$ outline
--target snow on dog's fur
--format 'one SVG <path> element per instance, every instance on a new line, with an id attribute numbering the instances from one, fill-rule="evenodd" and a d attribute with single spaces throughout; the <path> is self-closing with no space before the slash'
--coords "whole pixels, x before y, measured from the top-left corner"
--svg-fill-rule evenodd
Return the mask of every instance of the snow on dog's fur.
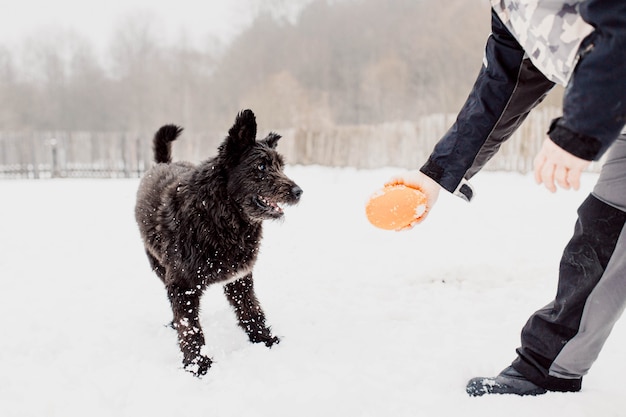
<path id="1" fill-rule="evenodd" d="M 252 274 L 262 236 L 262 220 L 277 219 L 283 216 L 282 204 L 294 204 L 298 202 L 303 190 L 283 173 L 283 157 L 275 151 L 280 135 L 272 133 L 262 140 L 256 141 L 257 124 L 252 110 L 244 110 L 238 114 L 216 156 L 196 166 L 186 162 L 171 162 L 171 143 L 182 133 L 182 127 L 167 125 L 160 128 L 154 136 L 154 154 L 156 165 L 145 174 L 138 189 L 135 215 L 151 266 L 165 285 L 173 313 L 173 326 L 177 331 L 185 368 L 198 376 L 206 373 L 212 362 L 204 352 L 204 338 L 199 319 L 200 298 L 207 286 L 216 283 L 223 283 L 225 295 L 236 312 L 239 324 L 245 331 L 252 342 L 263 343 L 269 347 L 280 341 L 265 323 L 265 315 L 255 295 Z"/>

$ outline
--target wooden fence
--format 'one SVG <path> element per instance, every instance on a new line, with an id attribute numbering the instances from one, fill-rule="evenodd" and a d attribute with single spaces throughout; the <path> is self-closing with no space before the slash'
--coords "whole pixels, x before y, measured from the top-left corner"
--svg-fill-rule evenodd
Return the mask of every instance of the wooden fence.
<path id="1" fill-rule="evenodd" d="M 72 177 L 89 178 L 101 178 L 138 177 L 152 164 L 151 133 L 121 133 L 111 132 L 103 133 L 81 132 L 42 132 L 18 133 L 0 132 L 0 178 L 68 178 Z M 176 143 L 174 151 L 179 159 L 199 160 L 198 155 L 210 155 L 215 153 L 215 148 L 220 140 L 208 141 L 201 135 L 190 135 Z M 210 154 L 207 142 L 213 145 Z"/>
<path id="2" fill-rule="evenodd" d="M 104 178 L 137 177 L 152 165 L 151 132 L 98 133 L 84 132 L 40 132 L 20 133 L 0 132 L 0 178 L 48 178 L 93 177 Z M 315 129 L 276 129 L 283 137 L 279 143 L 279 149 L 289 164 L 337 166 L 347 166 L 365 169 L 383 167 L 418 168 L 425 161 L 436 142 L 454 122 L 454 115 L 433 115 L 421 118 L 416 122 L 403 122 L 378 125 L 343 126 Z M 514 171 L 525 173 L 532 169 L 532 161 L 541 144 L 551 119 L 557 116 L 557 109 L 546 108 L 532 113 L 511 139 L 503 145 L 500 151 L 484 169 Z M 204 133 L 184 132 L 173 148 L 174 159 L 197 162 L 214 155 L 225 134 L 226 129 L 221 133 Z"/>

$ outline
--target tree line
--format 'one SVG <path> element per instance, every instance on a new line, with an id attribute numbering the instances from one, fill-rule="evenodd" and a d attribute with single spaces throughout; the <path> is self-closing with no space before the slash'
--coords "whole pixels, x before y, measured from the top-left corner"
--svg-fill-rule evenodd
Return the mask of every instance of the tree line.
<path id="1" fill-rule="evenodd" d="M 207 135 L 221 139 L 240 109 L 251 108 L 256 112 L 260 130 L 294 130 L 304 137 L 322 135 L 344 137 L 346 131 L 360 132 L 350 127 L 415 122 L 434 114 L 455 114 L 465 100 L 482 62 L 485 42 L 490 30 L 489 2 L 485 0 L 395 0 L 388 2 L 377 0 L 314 0 L 303 8 L 295 21 L 284 20 L 262 9 L 252 23 L 226 46 L 207 41 L 201 47 L 183 38 L 172 41 L 161 39 L 158 25 L 148 16 L 132 16 L 115 31 L 104 58 L 98 57 L 89 41 L 77 33 L 54 32 L 28 38 L 16 49 L 0 44 L 0 131 L 5 139 L 31 132 L 81 132 L 73 137 L 95 137 L 99 134 L 117 132 L 125 137 L 148 138 L 163 123 L 178 123 L 196 137 Z M 338 146 L 323 140 L 328 155 Z"/>
<path id="2" fill-rule="evenodd" d="M 169 41 L 161 38 L 158 25 L 148 16 L 130 16 L 114 33 L 104 58 L 98 57 L 88 39 L 78 33 L 56 32 L 35 34 L 13 49 L 0 43 L 0 95 L 4 104 L 0 109 L 0 130 L 130 131 L 154 129 L 164 122 L 177 122 L 192 130 L 212 130 L 229 124 L 238 108 L 253 107 L 262 123 L 278 127 L 288 127 L 374 123 L 413 119 L 424 114 L 456 111 L 464 99 L 481 63 L 484 42 L 489 32 L 488 2 L 479 0 L 395 0 L 387 3 L 377 0 L 349 0 L 330 2 L 316 0 L 307 5 L 293 24 L 262 11 L 249 27 L 225 47 L 208 41 L 201 48 L 184 39 Z"/>

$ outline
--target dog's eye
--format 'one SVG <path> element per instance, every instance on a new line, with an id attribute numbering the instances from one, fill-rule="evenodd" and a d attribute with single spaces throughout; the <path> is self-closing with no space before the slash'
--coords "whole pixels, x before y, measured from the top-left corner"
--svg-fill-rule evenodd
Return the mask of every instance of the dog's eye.
<path id="1" fill-rule="evenodd" d="M 262 172 L 266 171 L 266 164 L 264 163 L 260 163 L 258 166 L 258 170 Z"/>

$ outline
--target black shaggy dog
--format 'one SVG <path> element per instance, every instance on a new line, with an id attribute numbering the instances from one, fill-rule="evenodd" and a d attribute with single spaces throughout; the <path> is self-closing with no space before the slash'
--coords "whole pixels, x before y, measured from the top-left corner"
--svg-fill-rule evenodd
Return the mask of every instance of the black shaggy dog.
<path id="1" fill-rule="evenodd" d="M 265 315 L 255 295 L 252 273 L 261 241 L 263 220 L 281 218 L 283 214 L 280 204 L 296 204 L 303 191 L 283 173 L 284 161 L 275 149 L 280 136 L 272 132 L 262 140 L 256 141 L 257 124 L 252 110 L 244 110 L 238 114 L 224 141 L 219 147 L 217 156 L 196 166 L 186 162 L 171 163 L 171 143 L 182 133 L 182 128 L 172 125 L 162 126 L 154 136 L 154 154 L 157 164 L 146 173 L 139 186 L 135 214 L 147 255 L 153 270 L 165 284 L 173 312 L 173 326 L 177 331 L 184 367 L 198 376 L 205 374 L 212 363 L 203 351 L 205 341 L 199 319 L 200 298 L 208 285 L 222 282 L 226 296 L 236 313 L 239 323 L 253 343 L 263 343 L 269 347 L 280 341 L 265 323 Z"/>

